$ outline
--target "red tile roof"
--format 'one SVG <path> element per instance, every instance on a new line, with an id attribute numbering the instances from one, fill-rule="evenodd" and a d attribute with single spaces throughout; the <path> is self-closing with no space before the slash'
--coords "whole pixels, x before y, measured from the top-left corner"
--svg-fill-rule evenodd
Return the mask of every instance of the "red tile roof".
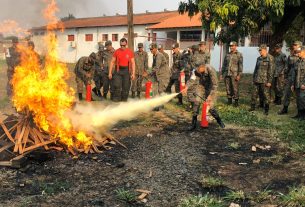
<path id="1" fill-rule="evenodd" d="M 157 24 L 156 24 L 153 25 L 147 28 L 151 29 L 158 29 L 177 28 L 183 28 L 196 27 L 200 27 L 202 26 L 201 17 L 201 13 L 198 13 L 198 14 L 194 16 L 191 18 L 186 14 L 181 15 L 177 14 L 164 20 Z"/>
<path id="2" fill-rule="evenodd" d="M 101 17 L 83 18 L 79 18 L 66 21 L 63 22 L 64 26 L 64 28 L 74 28 L 95 27 L 106 27 L 119 26 L 123 26 L 127 25 L 127 15 L 118 15 L 114 16 L 105 16 Z M 134 25 L 141 25 L 156 24 L 161 22 L 164 20 L 178 15 L 178 11 L 166 11 L 164 12 L 155 12 L 138 14 L 134 14 Z M 32 30 L 45 29 L 45 25 L 44 27 L 40 27 L 32 28 Z"/>

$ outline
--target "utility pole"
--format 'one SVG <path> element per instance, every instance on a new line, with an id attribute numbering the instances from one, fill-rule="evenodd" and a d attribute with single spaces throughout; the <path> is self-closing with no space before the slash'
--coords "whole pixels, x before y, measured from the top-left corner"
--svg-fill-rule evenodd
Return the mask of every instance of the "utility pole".
<path id="1" fill-rule="evenodd" d="M 134 35 L 133 18 L 133 0 L 127 0 L 127 11 L 128 27 L 128 48 L 133 51 L 134 51 Z"/>

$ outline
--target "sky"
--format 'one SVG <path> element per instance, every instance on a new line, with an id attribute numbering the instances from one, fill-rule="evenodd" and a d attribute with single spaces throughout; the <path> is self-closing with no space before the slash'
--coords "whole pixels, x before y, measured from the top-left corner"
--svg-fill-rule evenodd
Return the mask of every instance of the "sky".
<path id="1" fill-rule="evenodd" d="M 20 27 L 25 28 L 29 28 L 44 25 L 45 22 L 42 16 L 42 11 L 45 7 L 47 0 L 0 0 L 0 23 L 6 20 L 13 20 L 19 23 Z M 114 15 L 117 13 L 122 14 L 126 14 L 127 0 L 56 0 L 57 3 L 60 10 L 57 16 L 62 17 L 66 16 L 70 13 L 77 17 L 77 18 L 88 17 L 107 15 Z M 178 5 L 181 0 L 133 0 L 134 8 L 134 13 L 141 13 L 147 10 L 152 12 L 159 11 L 163 11 L 164 9 L 171 10 L 178 10 Z"/>

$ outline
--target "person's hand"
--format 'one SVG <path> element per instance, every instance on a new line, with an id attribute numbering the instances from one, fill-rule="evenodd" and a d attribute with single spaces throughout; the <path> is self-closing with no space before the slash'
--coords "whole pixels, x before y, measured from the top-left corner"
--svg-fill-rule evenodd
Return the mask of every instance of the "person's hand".
<path id="1" fill-rule="evenodd" d="M 294 86 L 291 86 L 291 91 L 294 91 Z"/>
<path id="2" fill-rule="evenodd" d="M 135 75 L 134 72 L 131 76 L 131 80 L 135 80 Z"/>
<path id="3" fill-rule="evenodd" d="M 305 90 L 305 85 L 301 85 L 301 89 L 304 90 Z"/>
<path id="4" fill-rule="evenodd" d="M 206 103 L 207 101 L 210 106 L 212 102 L 212 99 L 211 95 L 209 95 L 206 100 Z"/>
<path id="5" fill-rule="evenodd" d="M 112 74 L 110 72 L 108 76 L 109 80 L 113 79 L 112 78 Z"/>
<path id="6" fill-rule="evenodd" d="M 238 81 L 240 81 L 240 75 L 236 76 L 235 80 Z"/>
<path id="7" fill-rule="evenodd" d="M 266 83 L 266 85 L 265 86 L 269 88 L 270 86 L 271 88 L 271 83 Z"/>
<path id="8" fill-rule="evenodd" d="M 147 71 L 144 71 L 142 76 L 145 77 L 149 76 L 148 75 Z"/>

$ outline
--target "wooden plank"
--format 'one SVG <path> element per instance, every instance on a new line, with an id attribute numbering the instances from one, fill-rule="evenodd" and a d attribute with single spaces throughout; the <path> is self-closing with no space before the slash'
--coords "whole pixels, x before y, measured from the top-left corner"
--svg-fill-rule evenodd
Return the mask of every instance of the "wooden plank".
<path id="1" fill-rule="evenodd" d="M 127 147 L 116 139 L 111 135 L 108 133 L 104 132 L 103 135 L 114 141 L 118 143 L 126 149 L 127 149 Z"/>
<path id="2" fill-rule="evenodd" d="M 0 124 L 2 127 L 5 133 L 10 140 L 11 141 L 14 143 L 15 143 L 14 139 L 11 135 L 9 131 L 5 125 L 4 123 L 3 125 L 2 121 Z"/>
<path id="3" fill-rule="evenodd" d="M 22 142 L 20 145 L 20 146 L 19 150 L 21 154 L 22 154 L 24 150 L 26 147 L 27 142 L 28 140 L 30 129 L 31 129 L 29 125 L 28 126 L 26 129 L 25 134 L 24 132 L 24 137 Z M 24 145 L 22 148 L 22 144 L 23 142 L 24 144 Z"/>
<path id="4" fill-rule="evenodd" d="M 8 130 L 9 134 L 10 133 L 16 128 L 18 123 L 17 123 L 9 129 Z M 5 133 L 1 135 L 0 138 L 1 139 L 6 135 L 7 137 L 6 133 Z M 13 138 L 12 135 L 11 137 Z"/>
<path id="5" fill-rule="evenodd" d="M 34 133 L 38 136 L 36 137 L 41 141 L 39 142 L 44 142 L 44 141 L 43 137 L 39 136 L 38 134 L 42 135 L 40 131 L 39 131 L 35 128 L 33 129 Z M 49 147 L 46 145 L 44 145 L 45 150 L 49 150 Z"/>
<path id="6" fill-rule="evenodd" d="M 16 135 L 15 139 L 16 137 L 17 139 L 14 150 L 15 153 L 18 152 L 19 148 L 19 146 L 21 143 L 22 138 L 24 134 L 26 127 L 26 125 L 23 125 L 21 132 L 18 136 L 18 138 L 17 135 Z"/>
<path id="7" fill-rule="evenodd" d="M 14 146 L 14 143 L 11 142 L 6 145 L 0 148 L 0 153 L 13 146 Z"/>
<path id="8" fill-rule="evenodd" d="M 54 142 L 57 140 L 52 140 L 50 141 L 46 141 L 42 143 L 37 144 L 29 147 L 25 149 L 24 148 L 24 152 L 26 152 L 31 151 L 35 149 Z"/>
<path id="9" fill-rule="evenodd" d="M 0 166 L 7 167 L 11 167 L 12 166 L 12 162 L 10 161 L 0 161 Z"/>
<path id="10" fill-rule="evenodd" d="M 17 137 L 19 137 L 21 130 L 21 125 L 20 124 L 22 123 L 18 123 L 17 128 L 17 129 L 15 137 L 16 143 L 15 144 L 14 153 L 16 148 L 16 151 L 18 149 L 17 142 Z"/>

